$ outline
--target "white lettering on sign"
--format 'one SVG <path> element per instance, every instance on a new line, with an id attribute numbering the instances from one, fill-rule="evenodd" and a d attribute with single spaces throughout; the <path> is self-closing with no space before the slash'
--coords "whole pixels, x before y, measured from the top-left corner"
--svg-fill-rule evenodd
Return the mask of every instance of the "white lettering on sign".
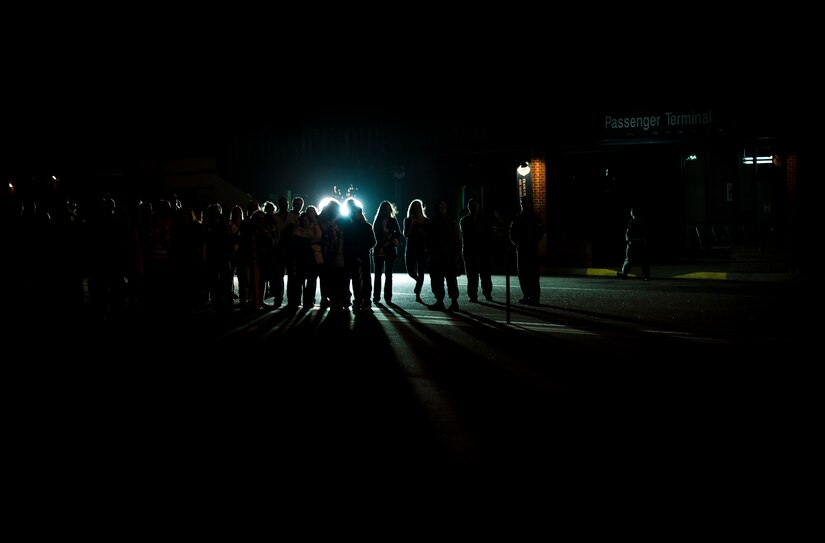
<path id="1" fill-rule="evenodd" d="M 687 113 L 677 113 L 667 112 L 664 114 L 667 119 L 667 126 L 683 126 L 706 125 L 711 125 L 712 116 L 710 111 L 707 112 L 697 113 L 693 112 Z"/>
<path id="2" fill-rule="evenodd" d="M 608 114 L 605 118 L 605 129 L 641 128 L 645 130 L 655 127 L 660 126 L 661 116 L 654 115 L 646 116 L 622 117 L 613 117 Z"/>
<path id="3" fill-rule="evenodd" d="M 710 126 L 712 122 L 712 111 L 698 112 L 669 112 L 622 116 L 610 115 L 604 115 L 604 130 L 627 130 L 632 129 L 646 131 L 659 128 L 680 128 L 702 126 Z"/>

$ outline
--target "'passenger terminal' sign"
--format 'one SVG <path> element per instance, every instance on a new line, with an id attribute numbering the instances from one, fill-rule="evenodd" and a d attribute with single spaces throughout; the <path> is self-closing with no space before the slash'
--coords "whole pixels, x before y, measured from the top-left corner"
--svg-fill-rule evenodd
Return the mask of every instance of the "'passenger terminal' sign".
<path id="1" fill-rule="evenodd" d="M 667 135 L 674 135 L 701 132 L 713 126 L 713 113 L 709 110 L 698 112 L 694 111 L 686 112 L 667 111 L 628 115 L 608 114 L 604 116 L 603 129 L 606 137 L 610 138 Z"/>

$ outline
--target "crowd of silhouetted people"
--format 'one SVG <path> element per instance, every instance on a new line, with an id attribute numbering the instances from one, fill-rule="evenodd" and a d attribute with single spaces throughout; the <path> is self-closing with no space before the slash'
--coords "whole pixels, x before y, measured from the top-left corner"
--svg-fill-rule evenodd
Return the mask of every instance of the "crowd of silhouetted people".
<path id="1" fill-rule="evenodd" d="M 176 196 L 140 201 L 130 208 L 107 193 L 79 205 L 61 198 L 43 205 L 34 197 L 21 197 L 10 191 L 3 201 L 3 247 L 7 288 L 14 307 L 24 311 L 82 312 L 106 320 L 119 315 L 154 311 L 188 313 L 209 309 L 262 311 L 282 307 L 295 310 L 317 307 L 333 312 L 370 311 L 376 303 L 393 304 L 393 273 L 398 259 L 414 282 L 415 301 L 439 312 L 459 309 L 458 277 L 467 274 L 467 299 L 474 304 L 480 296 L 491 302 L 494 252 L 503 251 L 508 240 L 518 247 L 520 280 L 524 294 L 521 303 L 538 304 L 538 244 L 544 229 L 528 202 L 529 217 L 522 212 L 510 223 L 485 217 L 477 200 L 470 199 L 459 220 L 449 214 L 445 201 L 435 201 L 433 216 L 428 216 L 422 199 L 412 199 L 401 218 L 395 203 L 383 199 L 374 210 L 363 210 L 355 199 L 331 200 L 321 209 L 299 197 L 260 202 L 255 199 L 226 207 L 214 202 L 200 208 L 184 204 Z M 429 276 L 429 292 L 424 291 Z"/>

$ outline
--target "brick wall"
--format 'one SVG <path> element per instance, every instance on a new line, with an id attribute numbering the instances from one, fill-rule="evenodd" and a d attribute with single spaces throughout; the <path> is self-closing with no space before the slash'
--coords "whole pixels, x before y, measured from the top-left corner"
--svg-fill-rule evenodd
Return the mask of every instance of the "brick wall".
<path id="1" fill-rule="evenodd" d="M 547 207 L 547 178 L 546 165 L 543 159 L 533 157 L 530 161 L 532 182 L 533 200 L 534 206 L 540 217 L 544 218 Z"/>
<path id="2" fill-rule="evenodd" d="M 545 161 L 541 158 L 531 158 L 530 162 L 532 183 L 532 190 L 533 204 L 536 212 L 544 223 L 546 228 L 548 222 L 546 214 L 547 210 L 547 174 Z M 546 233 L 539 245 L 539 253 L 543 260 L 547 254 L 547 243 L 548 237 Z"/>

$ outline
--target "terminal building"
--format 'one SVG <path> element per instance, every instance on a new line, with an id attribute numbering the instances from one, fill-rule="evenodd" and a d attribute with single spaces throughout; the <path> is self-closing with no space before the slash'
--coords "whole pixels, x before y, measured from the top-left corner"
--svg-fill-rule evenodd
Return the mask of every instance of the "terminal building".
<path id="1" fill-rule="evenodd" d="M 800 205 L 800 169 L 803 158 L 793 119 L 771 119 L 752 112 L 715 110 L 711 108 L 651 109 L 628 111 L 600 111 L 584 118 L 575 138 L 542 148 L 542 156 L 529 158 L 542 168 L 542 182 L 534 188 L 545 201 L 548 230 L 547 260 L 563 265 L 614 266 L 621 260 L 624 241 L 622 237 L 631 207 L 641 212 L 648 222 L 653 261 L 667 262 L 679 259 L 730 259 L 732 271 L 792 271 L 802 220 Z"/>

